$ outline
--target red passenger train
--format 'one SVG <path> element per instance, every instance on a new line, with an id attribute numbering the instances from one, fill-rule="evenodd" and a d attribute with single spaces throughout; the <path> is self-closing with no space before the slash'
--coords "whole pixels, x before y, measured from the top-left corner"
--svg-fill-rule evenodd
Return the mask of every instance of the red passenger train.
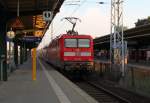
<path id="1" fill-rule="evenodd" d="M 91 70 L 93 67 L 93 40 L 91 36 L 89 35 L 77 35 L 67 34 L 63 34 L 63 35 L 51 41 L 51 42 L 47 48 L 46 49 L 47 58 L 46 56 L 48 62 L 61 68 L 67 70 Z"/>

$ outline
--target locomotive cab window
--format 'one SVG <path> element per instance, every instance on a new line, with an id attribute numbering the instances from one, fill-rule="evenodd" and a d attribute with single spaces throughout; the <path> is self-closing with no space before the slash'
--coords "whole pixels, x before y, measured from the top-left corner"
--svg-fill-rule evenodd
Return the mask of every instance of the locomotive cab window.
<path id="1" fill-rule="evenodd" d="M 88 39 L 78 39 L 78 47 L 86 47 L 86 48 L 90 47 L 90 40 Z"/>
<path id="2" fill-rule="evenodd" d="M 77 39 L 65 39 L 65 47 L 77 47 Z"/>

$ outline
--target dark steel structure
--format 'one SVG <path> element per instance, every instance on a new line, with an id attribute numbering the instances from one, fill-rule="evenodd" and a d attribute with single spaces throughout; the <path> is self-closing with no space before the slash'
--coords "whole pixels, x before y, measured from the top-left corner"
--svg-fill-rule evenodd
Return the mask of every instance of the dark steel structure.
<path id="1" fill-rule="evenodd" d="M 145 47 L 150 45 L 150 41 L 149 43 L 150 37 L 150 24 L 146 25 L 145 25 L 129 29 L 124 31 L 124 38 L 127 42 L 128 43 L 128 47 L 143 47 L 143 46 Z M 94 45 L 95 49 L 109 49 L 110 35 L 105 35 L 107 36 L 99 37 L 94 39 Z"/>
<path id="2" fill-rule="evenodd" d="M 0 0 L 0 62 L 1 64 L 0 71 L 1 76 L 0 80 L 8 81 L 7 80 L 7 42 L 6 33 L 11 29 L 9 28 L 13 28 L 13 31 L 15 31 L 16 35 L 14 39 L 13 38 L 14 46 L 14 58 L 16 66 L 18 65 L 18 47 L 20 44 L 20 55 L 21 59 L 20 63 L 22 64 L 26 59 L 27 55 L 27 48 L 31 48 L 37 46 L 35 45 L 29 44 L 31 45 L 27 45 L 26 41 L 22 39 L 22 37 L 27 36 L 34 36 L 35 30 L 42 30 L 43 32 L 44 33 L 50 24 L 50 22 L 49 22 L 42 24 L 44 22 L 42 21 L 38 21 L 38 17 L 37 15 L 42 15 L 42 12 L 45 11 L 52 11 L 53 13 L 53 18 L 59 10 L 64 1 L 65 0 Z M 13 27 L 12 25 L 14 25 L 13 23 L 15 22 L 17 26 L 16 20 L 18 20 L 23 24 L 22 28 Z M 36 20 L 39 23 L 37 24 L 43 25 L 42 28 L 36 28 Z M 19 16 L 18 14 L 19 12 Z"/>

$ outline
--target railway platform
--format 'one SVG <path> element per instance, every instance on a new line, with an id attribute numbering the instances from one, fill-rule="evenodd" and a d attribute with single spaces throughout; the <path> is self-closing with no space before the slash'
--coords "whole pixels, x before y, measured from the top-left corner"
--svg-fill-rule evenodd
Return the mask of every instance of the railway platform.
<path id="1" fill-rule="evenodd" d="M 0 84 L 0 103 L 98 103 L 98 102 L 83 91 L 78 87 L 71 82 L 62 75 L 40 59 L 37 59 L 37 77 L 35 81 L 32 80 L 32 64 L 31 59 L 28 59 L 28 61 L 22 65 L 15 71 L 9 77 L 7 82 L 4 82 Z"/>

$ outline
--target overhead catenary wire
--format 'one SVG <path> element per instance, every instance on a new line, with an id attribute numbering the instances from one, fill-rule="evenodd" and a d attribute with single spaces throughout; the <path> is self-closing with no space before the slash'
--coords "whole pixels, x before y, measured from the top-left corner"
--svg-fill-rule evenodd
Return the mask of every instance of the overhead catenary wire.
<path id="1" fill-rule="evenodd" d="M 71 2 L 76 3 L 77 3 L 81 2 L 81 4 L 76 7 L 72 12 L 70 15 L 70 17 L 74 14 L 79 10 L 82 5 L 83 7 L 83 3 L 84 5 L 86 1 L 87 3 L 87 0 L 83 0 L 82 3 L 81 0 L 75 0 L 77 1 L 73 0 L 65 0 L 64 4 L 65 3 L 73 3 Z M 61 30 L 64 25 L 66 21 L 65 21 L 53 32 L 56 36 L 57 34 L 60 30 Z M 100 3 L 102 2 L 98 2 L 96 3 Z M 92 0 L 91 2 L 93 2 Z M 64 14 L 66 14 L 65 12 Z M 106 2 L 105 1 L 105 3 L 106 3 Z"/>
<path id="2" fill-rule="evenodd" d="M 53 31 L 53 34 L 56 34 L 52 36 L 55 36 L 57 35 L 57 31 L 58 33 L 62 28 L 62 25 L 63 27 L 66 21 L 62 21 L 64 22 L 56 29 L 56 31 Z M 63 14 L 68 14 L 66 12 Z M 50 24 L 50 26 L 51 26 L 51 25 Z"/>
<path id="3" fill-rule="evenodd" d="M 60 32 L 61 29 L 62 31 L 64 24 L 65 26 L 66 21 L 63 21 L 61 25 L 59 25 L 59 27 L 54 30 L 53 31 L 53 38 L 55 38 L 58 34 L 60 36 L 59 32 Z M 81 0 L 77 1 L 77 2 L 81 1 L 79 2 L 82 4 L 78 5 L 77 6 L 75 9 L 74 8 L 70 15 L 71 16 L 73 16 L 84 4 L 88 1 L 86 0 Z M 63 13 L 66 15 L 68 13 Z M 65 6 L 64 4 L 63 6 Z M 58 1 L 59 1 L 60 0 L 58 0 Z M 66 0 L 66 1 L 67 1 L 68 0 Z M 72 0 L 72 1 L 73 1 L 74 0 Z M 93 1 L 92 0 L 92 2 L 93 2 Z M 65 3 L 65 2 L 64 1 L 64 3 Z M 73 6 L 74 6 L 74 5 L 73 4 Z M 54 22 L 53 21 L 53 23 L 54 23 Z M 51 25 L 50 24 L 50 26 L 51 26 Z M 54 27 L 53 26 L 53 28 L 54 28 Z"/>
<path id="4" fill-rule="evenodd" d="M 74 14 L 79 10 L 82 5 L 83 7 L 83 3 L 84 5 L 87 0 L 83 0 L 80 5 L 79 5 L 74 9 L 70 15 L 70 17 L 74 15 L 72 14 Z M 53 33 L 57 35 L 57 33 L 61 30 L 63 25 L 64 25 L 65 22 L 63 22 L 63 24 L 58 28 L 60 29 L 55 29 L 57 30 Z"/>

